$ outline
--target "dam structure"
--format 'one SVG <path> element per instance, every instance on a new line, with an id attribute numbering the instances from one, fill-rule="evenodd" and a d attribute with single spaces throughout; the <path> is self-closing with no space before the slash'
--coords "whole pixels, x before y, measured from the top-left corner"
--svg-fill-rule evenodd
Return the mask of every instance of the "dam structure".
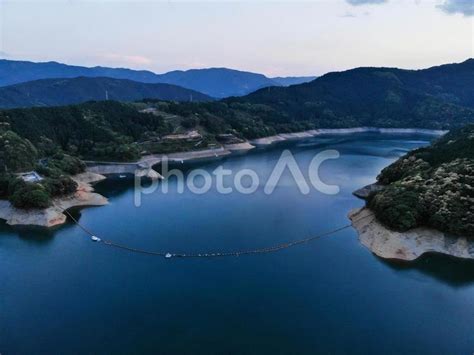
<path id="1" fill-rule="evenodd" d="M 131 163 L 117 162 L 107 162 L 89 161 L 85 161 L 86 167 L 86 171 L 89 172 L 107 176 L 108 175 L 120 175 L 131 174 L 140 177 L 146 177 L 155 180 L 162 179 L 163 177 L 157 171 L 153 170 L 152 165 L 145 162 L 135 162 Z"/>
<path id="2" fill-rule="evenodd" d="M 132 174 L 139 177 L 146 177 L 154 180 L 163 179 L 163 176 L 153 169 L 153 166 L 160 164 L 167 159 L 168 162 L 179 163 L 184 163 L 185 161 L 204 160 L 220 158 L 231 154 L 231 150 L 223 147 L 195 151 L 172 153 L 167 155 L 163 154 L 148 155 L 144 156 L 138 162 L 116 162 L 94 161 L 84 161 L 87 167 L 86 170 L 89 172 L 104 175 L 113 175 Z"/>

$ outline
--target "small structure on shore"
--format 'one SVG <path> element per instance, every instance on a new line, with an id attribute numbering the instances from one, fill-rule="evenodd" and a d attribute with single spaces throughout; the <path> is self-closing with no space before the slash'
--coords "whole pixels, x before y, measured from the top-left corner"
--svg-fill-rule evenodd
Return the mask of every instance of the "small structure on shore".
<path id="1" fill-rule="evenodd" d="M 153 107 L 149 107 L 144 109 L 139 111 L 139 112 L 144 113 L 153 114 L 157 112 L 157 109 Z"/>
<path id="2" fill-rule="evenodd" d="M 235 134 L 229 133 L 225 133 L 227 134 L 220 134 L 216 136 L 217 141 L 223 144 L 228 144 L 226 145 L 233 144 L 238 144 L 245 143 L 245 140 L 239 138 L 234 135 Z"/>
<path id="3" fill-rule="evenodd" d="M 35 171 L 29 171 L 31 172 L 27 172 L 18 174 L 18 175 L 23 181 L 31 183 L 34 183 L 42 181 L 44 179 Z"/>
<path id="4" fill-rule="evenodd" d="M 188 141 L 194 141 L 202 139 L 202 135 L 196 130 L 192 130 L 182 134 L 173 134 L 167 135 L 163 137 L 163 140 L 174 141 L 179 141 L 183 140 Z"/>

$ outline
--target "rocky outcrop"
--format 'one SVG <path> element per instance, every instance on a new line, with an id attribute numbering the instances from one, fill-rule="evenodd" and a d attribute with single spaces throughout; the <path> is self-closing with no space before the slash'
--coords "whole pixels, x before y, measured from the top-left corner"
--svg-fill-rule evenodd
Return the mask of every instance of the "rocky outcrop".
<path id="1" fill-rule="evenodd" d="M 362 199 L 367 199 L 371 193 L 378 192 L 382 190 L 383 190 L 384 186 L 377 183 L 373 183 L 375 184 L 370 184 L 364 187 L 353 192 L 353 195 Z"/>
<path id="2" fill-rule="evenodd" d="M 474 259 L 474 239 L 470 239 L 465 237 L 452 237 L 434 229 L 426 228 L 417 228 L 404 232 L 397 232 L 388 229 L 378 221 L 372 212 L 366 208 L 352 210 L 349 215 L 353 226 L 358 232 L 360 242 L 378 256 L 384 258 L 411 261 L 416 259 L 425 253 L 439 253 L 456 257 L 468 259 Z"/>
<path id="3" fill-rule="evenodd" d="M 161 174 L 150 168 L 146 169 L 138 170 L 135 172 L 135 176 L 140 177 L 145 177 L 152 180 L 161 180 L 164 178 Z"/>

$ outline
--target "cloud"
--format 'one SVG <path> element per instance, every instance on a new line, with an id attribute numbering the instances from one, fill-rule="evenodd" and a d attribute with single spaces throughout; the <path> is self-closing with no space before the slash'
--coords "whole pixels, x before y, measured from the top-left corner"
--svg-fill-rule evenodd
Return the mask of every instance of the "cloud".
<path id="1" fill-rule="evenodd" d="M 445 0 L 442 4 L 437 6 L 440 9 L 446 13 L 451 14 L 455 14 L 457 13 L 462 14 L 465 16 L 474 16 L 474 4 L 473 0 Z"/>
<path id="2" fill-rule="evenodd" d="M 366 11 L 363 12 L 358 14 L 353 13 L 353 12 L 348 11 L 343 14 L 338 16 L 341 18 L 355 18 L 363 16 L 370 16 L 370 12 Z"/>
<path id="3" fill-rule="evenodd" d="M 346 18 L 355 18 L 356 16 L 356 15 L 350 12 L 346 12 L 345 14 L 339 16 L 339 17 Z"/>
<path id="4" fill-rule="evenodd" d="M 153 62 L 151 59 L 143 56 L 133 55 L 124 55 L 112 53 L 107 53 L 103 54 L 100 54 L 96 56 L 98 59 L 103 60 L 113 65 L 138 66 L 136 67 L 146 66 L 152 64 Z"/>
<path id="5" fill-rule="evenodd" d="M 346 0 L 349 4 L 355 6 L 364 5 L 377 4 L 381 4 L 386 3 L 389 1 L 387 0 Z"/>

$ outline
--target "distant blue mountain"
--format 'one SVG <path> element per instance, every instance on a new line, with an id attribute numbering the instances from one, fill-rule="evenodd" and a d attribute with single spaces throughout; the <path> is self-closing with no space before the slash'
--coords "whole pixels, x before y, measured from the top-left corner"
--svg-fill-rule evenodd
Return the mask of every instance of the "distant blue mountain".
<path id="1" fill-rule="evenodd" d="M 213 97 L 222 98 L 232 96 L 242 96 L 264 87 L 279 85 L 274 81 L 261 74 L 252 73 L 224 68 L 210 68 L 208 69 L 195 69 L 184 71 L 174 71 L 159 75 L 160 82 L 170 83 L 205 93 Z"/>
<path id="2" fill-rule="evenodd" d="M 25 61 L 2 60 L 0 62 L 0 86 L 6 86 L 41 79 L 88 77 L 106 77 L 118 79 L 125 79 L 145 83 L 167 83 L 198 91 L 214 98 L 222 98 L 232 96 L 242 96 L 264 87 L 273 86 L 285 86 L 310 81 L 314 77 L 270 78 L 259 74 L 223 68 L 195 69 L 184 71 L 174 71 L 163 74 L 156 74 L 150 71 L 125 69 L 127 68 L 87 67 L 75 66 L 54 62 L 37 63 Z"/>
<path id="3" fill-rule="evenodd" d="M 57 106 L 75 104 L 90 101 L 114 100 L 119 101 L 134 101 L 144 99 L 157 99 L 175 101 L 212 101 L 210 97 L 199 92 L 174 85 L 161 83 L 154 84 L 137 82 L 125 79 L 119 79 L 99 77 L 79 77 L 77 78 L 47 79 L 36 80 L 4 87 L 0 87 L 0 108 L 8 108 L 42 106 Z"/>

